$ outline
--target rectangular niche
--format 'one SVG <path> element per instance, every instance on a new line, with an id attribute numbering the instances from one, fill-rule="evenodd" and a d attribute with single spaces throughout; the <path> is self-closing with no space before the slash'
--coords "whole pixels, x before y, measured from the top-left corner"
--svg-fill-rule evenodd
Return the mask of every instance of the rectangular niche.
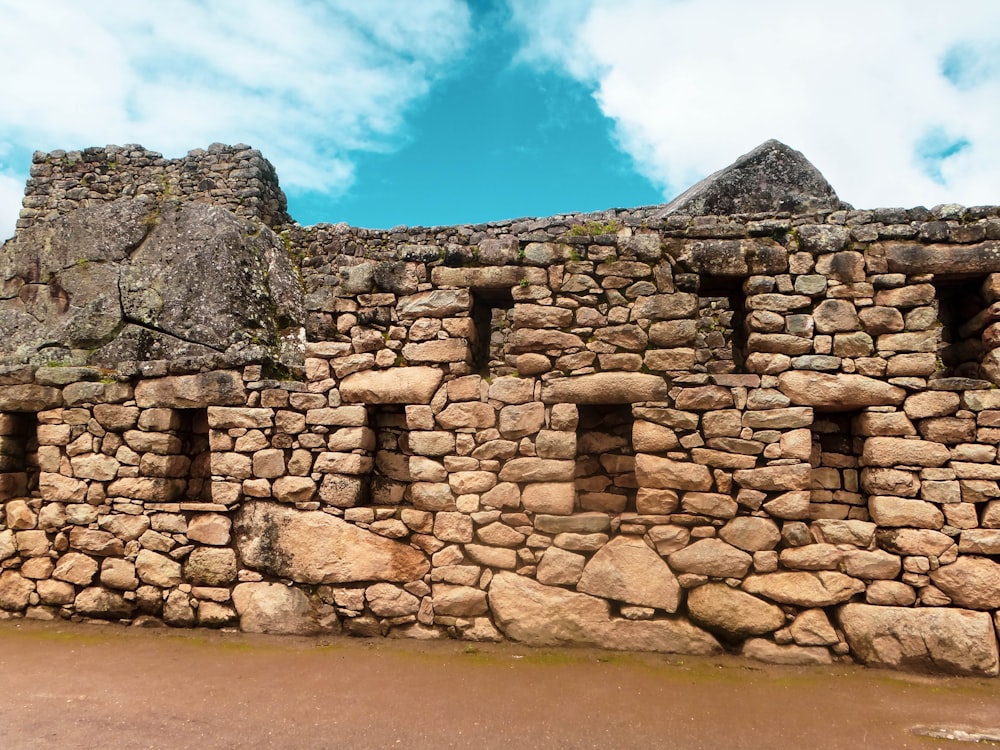
<path id="1" fill-rule="evenodd" d="M 635 461 L 632 440 L 633 418 L 631 404 L 613 405 L 578 405 L 579 419 L 577 431 L 577 457 L 575 479 L 578 502 L 582 510 L 612 512 L 636 511 L 636 492 Z"/>
<path id="2" fill-rule="evenodd" d="M 398 506 L 411 504 L 409 488 L 412 481 L 409 468 L 410 455 L 408 441 L 409 436 L 404 405 L 380 405 L 369 407 L 369 423 L 375 431 L 374 467 L 368 481 L 367 501 L 372 505 L 383 506 Z"/>
<path id="3" fill-rule="evenodd" d="M 865 438 L 854 434 L 853 424 L 858 415 L 853 412 L 817 413 L 812 426 L 812 454 L 811 518 L 824 518 L 867 520 L 867 501 L 860 488 L 860 460 Z"/>
<path id="4" fill-rule="evenodd" d="M 505 288 L 473 289 L 473 299 L 472 318 L 476 337 L 472 343 L 473 370 L 484 376 L 495 376 L 511 374 L 515 369 L 506 359 L 508 339 L 512 331 L 513 301 L 511 290 Z"/>
<path id="5" fill-rule="evenodd" d="M 983 332 L 992 322 L 984 312 L 988 306 L 983 294 L 984 276 L 967 277 L 935 278 L 934 283 L 941 337 L 938 346 L 938 377 L 958 377 L 981 378 L 980 367 L 985 351 Z"/>
<path id="6" fill-rule="evenodd" d="M 179 452 L 172 462 L 169 474 L 186 480 L 186 487 L 182 493 L 185 498 L 198 501 L 211 501 L 211 453 L 209 439 L 209 429 L 206 409 L 175 409 L 176 417 L 174 434 L 179 438 Z"/>
<path id="7" fill-rule="evenodd" d="M 721 276 L 702 275 L 699 282 L 698 299 L 699 303 L 696 350 L 699 364 L 703 365 L 710 374 L 744 373 L 747 353 L 747 333 L 745 319 L 745 297 L 742 278 Z"/>
<path id="8" fill-rule="evenodd" d="M 38 425 L 37 415 L 32 412 L 0 412 L 0 501 L 4 501 L 12 498 L 37 495 L 39 474 L 37 429 Z"/>

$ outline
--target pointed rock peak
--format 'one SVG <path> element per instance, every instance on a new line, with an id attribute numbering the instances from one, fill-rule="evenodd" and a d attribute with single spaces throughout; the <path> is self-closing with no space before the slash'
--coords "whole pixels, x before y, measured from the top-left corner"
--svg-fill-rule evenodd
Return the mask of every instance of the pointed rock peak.
<path id="1" fill-rule="evenodd" d="M 684 192 L 658 212 L 657 217 L 673 214 L 696 215 L 720 215 L 774 212 L 808 213 L 820 210 L 837 210 L 851 207 L 841 201 L 825 178 L 801 153 L 772 138 L 741 157 L 729 166 L 709 176 Z"/>

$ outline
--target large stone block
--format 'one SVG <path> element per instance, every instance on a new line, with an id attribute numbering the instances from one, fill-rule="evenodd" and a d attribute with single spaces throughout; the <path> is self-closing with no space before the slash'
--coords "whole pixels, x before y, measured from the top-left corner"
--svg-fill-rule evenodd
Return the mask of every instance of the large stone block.
<path id="1" fill-rule="evenodd" d="M 586 566 L 577 586 L 579 591 L 608 599 L 675 612 L 680 604 L 680 587 L 673 573 L 661 557 L 640 539 L 629 537 L 616 537 L 596 553 Z"/>
<path id="2" fill-rule="evenodd" d="M 801 607 L 824 607 L 847 601 L 853 596 L 864 591 L 865 586 L 862 581 L 834 571 L 792 571 L 749 576 L 743 583 L 742 588 L 749 593 L 760 595 L 780 604 L 789 604 Z"/>
<path id="3" fill-rule="evenodd" d="M 951 598 L 954 603 L 962 607 L 979 610 L 992 610 L 1000 608 L 1000 564 L 986 557 L 970 556 L 960 556 L 955 562 L 941 567 L 931 572 L 931 579 L 935 585 Z"/>
<path id="4" fill-rule="evenodd" d="M 328 629 L 306 594 L 299 589 L 278 583 L 256 582 L 238 584 L 233 591 L 233 602 L 240 617 L 240 629 L 246 632 L 305 635 L 313 635 Z"/>
<path id="5" fill-rule="evenodd" d="M 737 589 L 732 588 L 724 584 L 710 583 L 696 588 L 688 594 L 688 610 L 691 617 L 696 623 L 709 630 L 730 638 L 743 638 L 750 635 L 759 635 L 775 631 L 785 625 L 785 616 L 781 608 Z"/>
<path id="6" fill-rule="evenodd" d="M 552 586 L 546 586 L 528 578 L 507 572 L 500 572 L 494 576 L 489 589 L 489 606 L 498 627 L 508 638 L 536 646 L 583 645 L 622 650 L 644 650 L 671 653 L 708 654 L 719 652 L 720 648 L 713 636 L 681 619 L 664 619 L 634 622 L 611 617 L 609 604 L 602 599 Z"/>
<path id="7" fill-rule="evenodd" d="M 440 385 L 444 374 L 439 368 L 416 366 L 414 367 L 398 367 L 385 370 L 359 372 L 350 374 L 341 382 L 340 389 L 341 398 L 344 403 L 380 404 L 428 404 Z"/>
<path id="8" fill-rule="evenodd" d="M 246 502 L 234 518 L 234 531 L 239 553 L 245 565 L 272 575 L 304 583 L 341 583 L 363 581 L 407 582 L 418 579 L 428 571 L 429 563 L 424 555 L 416 549 L 357 527 L 331 515 L 318 511 L 303 511 L 270 502 Z"/>
<path id="9" fill-rule="evenodd" d="M 664 401 L 667 397 L 667 385 L 665 380 L 660 376 L 638 373 L 597 373 L 588 375 L 555 379 L 543 383 L 541 398 L 545 404 L 569 403 L 584 404 L 627 404 L 646 401 Z"/>
<path id="10" fill-rule="evenodd" d="M 876 379 L 854 374 L 834 374 L 809 371 L 794 370 L 780 374 L 778 387 L 794 404 L 810 406 L 820 410 L 848 411 L 873 406 L 900 405 L 907 396 L 904 389 Z"/>
<path id="11" fill-rule="evenodd" d="M 242 405 L 246 403 L 246 393 L 240 373 L 233 371 L 215 371 L 191 375 L 173 376 L 142 381 L 135 386 L 135 397 L 137 405 L 142 408 L 158 407 L 177 408 L 202 408 L 214 405 Z"/>
<path id="12" fill-rule="evenodd" d="M 635 465 L 636 479 L 640 487 L 659 489 L 672 489 L 702 491 L 710 490 L 713 485 L 712 475 L 708 467 L 697 464 L 672 460 L 647 454 L 638 454 L 636 458 Z"/>
<path id="13" fill-rule="evenodd" d="M 933 607 L 917 608 L 884 606 L 850 603 L 838 609 L 838 619 L 854 657 L 868 666 L 898 668 L 954 674 L 996 676 L 1000 670 L 996 635 L 989 613 L 958 609 Z"/>

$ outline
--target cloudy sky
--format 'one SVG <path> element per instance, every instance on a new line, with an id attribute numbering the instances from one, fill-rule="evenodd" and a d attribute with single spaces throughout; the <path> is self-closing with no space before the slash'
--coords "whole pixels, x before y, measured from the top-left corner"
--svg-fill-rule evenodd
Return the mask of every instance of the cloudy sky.
<path id="1" fill-rule="evenodd" d="M 835 3 L 790 0 L 429 0 L 0 0 L 0 239 L 12 234 L 32 152 L 136 142 L 173 158 L 213 142 L 250 143 L 275 163 L 293 215 L 302 225 L 331 220 L 369 227 L 446 224 L 660 203 L 769 138 L 777 138 L 806 154 L 847 201 L 859 207 L 1000 203 L 1000 1 L 985 0 L 839 0 Z"/>

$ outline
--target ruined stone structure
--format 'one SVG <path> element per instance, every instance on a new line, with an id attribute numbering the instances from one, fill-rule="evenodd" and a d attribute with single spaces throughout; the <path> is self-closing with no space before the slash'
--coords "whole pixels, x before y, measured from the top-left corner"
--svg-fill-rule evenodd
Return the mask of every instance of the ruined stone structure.
<path id="1" fill-rule="evenodd" d="M 173 162 L 135 146 L 36 155 L 18 233 L 0 252 L 0 617 L 89 618 L 274 632 L 441 637 L 693 653 L 727 650 L 782 664 L 838 661 L 996 676 L 1000 575 L 1000 209 L 949 207 L 858 211 L 844 205 L 801 155 L 771 141 L 668 206 L 466 226 L 375 231 L 327 224 L 304 228 L 290 222 L 272 168 L 255 150 L 215 146 Z"/>

